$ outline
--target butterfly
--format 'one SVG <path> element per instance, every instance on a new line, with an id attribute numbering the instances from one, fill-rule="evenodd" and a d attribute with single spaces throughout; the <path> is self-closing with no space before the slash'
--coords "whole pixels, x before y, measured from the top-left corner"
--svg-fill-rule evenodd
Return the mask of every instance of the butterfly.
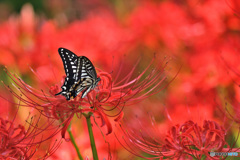
<path id="1" fill-rule="evenodd" d="M 82 98 L 84 98 L 88 93 L 89 92 L 96 87 L 98 83 L 101 79 L 97 76 L 95 68 L 92 63 L 87 57 L 83 56 L 78 56 L 69 50 L 64 48 L 59 48 L 58 51 L 63 63 L 66 75 L 66 77 L 64 83 L 61 88 L 62 88 L 62 91 L 54 95 L 62 95 L 68 100 L 75 98 L 81 91 L 82 93 L 81 99 Z"/>

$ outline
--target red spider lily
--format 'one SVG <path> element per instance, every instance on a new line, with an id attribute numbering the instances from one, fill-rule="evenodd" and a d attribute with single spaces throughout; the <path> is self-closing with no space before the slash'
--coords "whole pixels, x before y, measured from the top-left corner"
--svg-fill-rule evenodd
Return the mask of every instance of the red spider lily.
<path id="1" fill-rule="evenodd" d="M 17 125 L 15 121 L 16 119 L 16 114 L 12 121 L 10 120 L 4 119 L 0 116 L 0 136 L 1 140 L 0 147 L 0 159 L 25 159 L 27 160 L 31 158 L 35 155 L 37 151 L 40 147 L 43 142 L 53 137 L 57 132 L 56 132 L 48 137 L 43 137 L 44 135 L 44 131 L 52 129 L 47 125 L 41 125 L 39 124 L 40 116 L 37 120 L 33 117 L 32 117 L 28 120 L 25 121 L 28 122 L 24 125 L 20 124 Z M 44 159 L 48 157 L 54 153 L 61 143 L 60 141 L 48 148 L 47 152 L 46 152 L 41 155 L 41 158 Z"/>
<path id="2" fill-rule="evenodd" d="M 164 150 L 169 150 L 167 151 L 172 152 L 172 156 L 175 157 L 182 157 L 190 155 L 197 159 L 201 159 L 204 155 L 211 159 L 209 152 L 214 151 L 216 152 L 227 151 L 231 150 L 227 144 L 225 140 L 225 136 L 226 132 L 225 129 L 215 122 L 213 121 L 207 121 L 205 120 L 202 127 L 192 121 L 188 121 L 181 125 L 174 125 L 168 133 L 165 139 L 165 143 L 163 146 Z M 223 149 L 224 145 L 227 145 L 227 149 Z"/>
<path id="3" fill-rule="evenodd" d="M 216 159 L 220 158 L 210 156 L 209 152 L 222 152 L 237 151 L 240 149 L 234 149 L 229 146 L 225 140 L 226 130 L 221 126 L 215 122 L 211 121 L 205 120 L 202 127 L 190 120 L 180 125 L 178 124 L 174 126 L 167 132 L 166 136 L 161 137 L 155 137 L 158 133 L 147 133 L 150 131 L 142 130 L 138 132 L 130 130 L 125 130 L 125 128 L 121 126 L 120 127 L 123 132 L 125 137 L 123 142 L 120 143 L 129 151 L 135 155 L 143 158 L 150 159 L 160 158 L 182 159 L 191 158 L 200 159 L 204 157 L 211 159 Z M 150 157 L 143 157 L 140 153 L 143 152 L 153 156 Z"/>
<path id="4" fill-rule="evenodd" d="M 132 78 L 133 73 L 136 67 L 136 66 L 122 79 L 117 82 L 112 80 L 111 74 L 102 71 L 98 69 L 99 70 L 98 77 L 102 78 L 99 84 L 98 89 L 92 91 L 88 94 L 86 98 L 82 99 L 78 95 L 75 99 L 68 101 L 62 96 L 53 96 L 60 91 L 58 85 L 50 87 L 50 94 L 47 94 L 32 87 L 27 84 L 16 75 L 11 73 L 6 69 L 6 72 L 13 81 L 18 91 L 15 91 L 12 87 L 7 87 L 14 96 L 19 99 L 23 102 L 22 106 L 31 107 L 36 109 L 44 115 L 49 118 L 60 120 L 64 126 L 62 130 L 62 136 L 65 137 L 65 133 L 67 128 L 75 114 L 80 118 L 82 114 L 86 115 L 86 113 L 93 113 L 102 120 L 102 126 L 107 125 L 107 134 L 112 133 L 112 127 L 110 121 L 107 117 L 113 117 L 115 121 L 119 121 L 123 115 L 122 109 L 123 111 L 124 106 L 133 104 L 138 102 L 162 90 L 168 83 L 165 85 L 161 85 L 167 77 L 163 75 L 164 70 L 167 65 L 167 63 L 162 66 L 160 64 L 158 68 L 152 69 L 154 63 L 155 57 L 150 64 L 146 68 L 142 73 L 135 78 Z M 117 75 L 117 79 L 119 75 Z"/>
<path id="5" fill-rule="evenodd" d="M 25 131 L 24 126 L 21 125 L 17 126 L 13 126 L 13 123 L 10 121 L 0 118 L 1 124 L 1 145 L 0 150 L 1 154 L 0 157 L 3 158 L 16 158 L 16 159 L 20 157 L 21 158 L 29 156 L 27 154 L 28 149 L 26 147 L 19 145 L 19 140 L 21 143 L 21 141 L 25 136 Z"/>

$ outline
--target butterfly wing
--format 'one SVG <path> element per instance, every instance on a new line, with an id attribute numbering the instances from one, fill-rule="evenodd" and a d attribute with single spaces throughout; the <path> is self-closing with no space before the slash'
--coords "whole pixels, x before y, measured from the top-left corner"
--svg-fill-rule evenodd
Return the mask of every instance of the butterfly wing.
<path id="1" fill-rule="evenodd" d="M 78 56 L 76 55 L 72 52 L 64 48 L 59 48 L 58 51 L 63 63 L 66 75 L 65 81 L 62 87 L 62 91 L 56 94 L 56 95 L 63 94 L 63 95 L 67 93 L 73 84 L 75 83 L 76 79 L 77 68 Z"/>
<path id="2" fill-rule="evenodd" d="M 77 68 L 79 74 L 77 75 L 77 79 L 75 80 L 80 80 L 84 78 L 89 78 L 96 79 L 96 72 L 94 67 L 90 60 L 86 57 L 84 56 L 80 56 L 78 60 L 78 64 L 79 64 Z"/>
<path id="3" fill-rule="evenodd" d="M 77 64 L 78 56 L 76 55 L 72 52 L 64 48 L 59 48 L 58 52 L 62 59 L 66 75 L 67 76 L 71 78 L 73 78 L 77 71 Z"/>
<path id="4" fill-rule="evenodd" d="M 80 56 L 79 59 L 79 65 L 80 63 L 79 69 L 79 73 L 78 78 L 81 82 L 79 86 L 77 87 L 75 92 L 76 95 L 83 91 L 82 98 L 84 98 L 90 90 L 94 88 L 97 76 L 95 68 L 92 63 L 88 58 L 84 56 Z"/>
<path id="5" fill-rule="evenodd" d="M 86 71 L 90 77 L 94 80 L 96 80 L 97 76 L 95 68 L 92 63 L 87 57 L 83 56 L 82 56 L 85 62 L 85 67 L 86 65 L 85 69 L 86 67 Z"/>

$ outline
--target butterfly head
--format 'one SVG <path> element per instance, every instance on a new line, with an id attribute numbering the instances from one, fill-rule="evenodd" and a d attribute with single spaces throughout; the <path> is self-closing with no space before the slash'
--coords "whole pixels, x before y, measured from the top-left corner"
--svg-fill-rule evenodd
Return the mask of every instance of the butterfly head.
<path id="1" fill-rule="evenodd" d="M 95 82 L 95 84 L 94 82 L 92 88 L 95 88 L 100 80 L 101 80 L 100 77 L 98 77 Z"/>

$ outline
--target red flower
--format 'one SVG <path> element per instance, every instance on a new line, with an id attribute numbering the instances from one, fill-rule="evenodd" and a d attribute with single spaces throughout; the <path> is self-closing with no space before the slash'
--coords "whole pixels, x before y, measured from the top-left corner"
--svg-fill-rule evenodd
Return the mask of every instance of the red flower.
<path id="1" fill-rule="evenodd" d="M 205 156 L 210 159 L 215 159 L 210 156 L 209 152 L 227 152 L 232 150 L 236 151 L 239 149 L 234 149 L 229 146 L 225 140 L 226 130 L 221 126 L 215 122 L 211 121 L 205 120 L 202 127 L 192 121 L 187 121 L 180 125 L 178 124 L 174 126 L 169 130 L 164 138 L 159 135 L 161 137 L 155 137 L 157 134 L 155 129 L 152 134 L 149 130 L 141 130 L 137 132 L 131 130 L 126 132 L 124 127 L 121 128 L 126 138 L 124 138 L 124 142 L 121 142 L 126 149 L 137 156 L 149 159 L 156 158 L 171 158 L 184 159 L 193 157 L 197 159 L 201 159 Z M 154 156 L 150 158 L 141 156 L 140 152 L 144 152 L 148 154 Z"/>
<path id="2" fill-rule="evenodd" d="M 39 119 L 36 119 L 32 117 L 25 121 L 28 123 L 24 125 L 20 124 L 17 125 L 15 121 L 16 119 L 16 114 L 12 121 L 10 120 L 4 119 L 0 116 L 0 136 L 1 140 L 0 147 L 0 159 L 25 159 L 27 160 L 33 157 L 43 142 L 44 142 L 55 135 L 56 133 L 52 135 L 48 135 L 48 137 L 45 137 L 44 132 L 45 131 L 50 129 L 49 125 L 40 125 L 39 123 Z M 60 140 L 59 142 L 49 148 L 47 152 L 43 153 L 41 156 L 42 158 L 46 158 L 50 156 L 55 150 L 55 149 L 59 147 L 60 143 Z"/>
<path id="3" fill-rule="evenodd" d="M 184 157 L 190 155 L 197 159 L 201 159 L 203 155 L 207 156 L 209 158 L 213 158 L 209 156 L 209 152 L 214 151 L 219 152 L 223 151 L 224 144 L 228 146 L 225 140 L 225 136 L 226 132 L 225 129 L 215 122 L 213 121 L 207 121 L 205 120 L 202 127 L 192 121 L 188 121 L 181 125 L 174 125 L 168 133 L 165 139 L 165 144 L 163 145 L 163 149 L 172 152 L 172 156 L 175 157 Z"/>
<path id="4" fill-rule="evenodd" d="M 5 120 L 0 117 L 1 124 L 0 133 L 1 138 L 0 157 L 3 158 L 25 158 L 29 156 L 27 155 L 28 149 L 20 144 L 25 138 L 26 134 L 24 127 L 23 125 L 14 126 L 13 122 L 6 120 Z"/>
<path id="5" fill-rule="evenodd" d="M 162 66 L 160 64 L 158 68 L 152 69 L 154 63 L 155 57 L 152 62 L 148 65 L 144 71 L 135 78 L 131 78 L 134 72 L 136 66 L 123 78 L 117 81 L 116 82 L 117 78 L 113 81 L 111 74 L 102 71 L 98 69 L 99 71 L 98 75 L 101 79 L 97 88 L 88 93 L 88 95 L 83 99 L 81 99 L 81 94 L 72 100 L 68 101 L 62 96 L 53 96 L 60 91 L 58 85 L 52 86 L 50 89 L 50 94 L 43 92 L 31 87 L 22 80 L 16 75 L 11 73 L 7 70 L 6 71 L 10 78 L 13 80 L 19 91 L 18 93 L 11 88 L 9 89 L 15 97 L 22 100 L 24 104 L 22 104 L 23 106 L 35 108 L 47 117 L 59 120 L 64 126 L 62 130 L 62 136 L 65 137 L 65 133 L 69 124 L 70 124 L 71 120 L 75 114 L 80 118 L 83 113 L 85 114 L 90 112 L 95 114 L 97 118 L 100 118 L 102 122 L 102 126 L 107 125 L 107 134 L 112 133 L 112 128 L 111 123 L 108 117 L 113 117 L 115 121 L 119 121 L 123 116 L 122 110 L 126 105 L 130 105 L 138 102 L 158 92 L 164 88 L 167 84 L 163 86 L 161 85 L 166 78 L 163 74 L 163 72 L 167 64 L 167 63 Z"/>

